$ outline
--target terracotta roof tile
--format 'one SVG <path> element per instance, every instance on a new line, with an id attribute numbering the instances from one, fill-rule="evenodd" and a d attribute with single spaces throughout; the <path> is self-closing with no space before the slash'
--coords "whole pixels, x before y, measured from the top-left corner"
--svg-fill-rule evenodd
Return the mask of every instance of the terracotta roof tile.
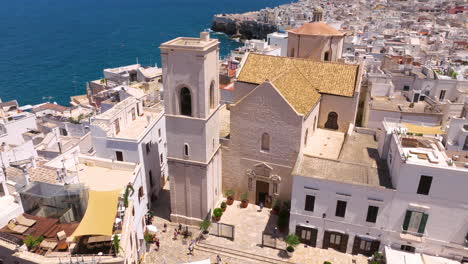
<path id="1" fill-rule="evenodd" d="M 339 63 L 323 62 L 307 59 L 273 56 L 250 53 L 245 62 L 238 77 L 238 81 L 257 84 L 261 84 L 266 80 L 273 80 L 273 84 L 278 88 L 283 95 L 296 109 L 299 113 L 308 113 L 307 108 L 313 106 L 317 99 L 317 92 L 319 93 L 350 97 L 354 95 L 355 84 L 358 71 L 358 65 L 354 65 Z M 306 104 L 303 100 L 306 98 L 312 102 Z"/>

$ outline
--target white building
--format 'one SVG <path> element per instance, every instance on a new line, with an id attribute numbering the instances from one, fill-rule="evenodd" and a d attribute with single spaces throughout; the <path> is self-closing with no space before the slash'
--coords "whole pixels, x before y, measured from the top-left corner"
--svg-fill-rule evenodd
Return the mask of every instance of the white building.
<path id="1" fill-rule="evenodd" d="M 318 157 L 304 156 L 296 166 L 294 176 L 290 228 L 290 232 L 296 232 L 304 243 L 323 248 L 331 247 L 343 252 L 368 255 L 387 246 L 401 250 L 442 256 L 460 260 L 467 255 L 466 251 L 468 227 L 468 193 L 466 189 L 468 182 L 467 153 L 458 153 L 457 160 L 453 160 L 453 152 L 446 151 L 441 142 L 441 136 L 432 136 L 441 133 L 440 128 L 421 123 L 388 119 L 383 122 L 383 129 L 374 136 L 370 130 L 360 131 L 366 134 L 355 132 L 348 135 L 337 158 L 332 160 Z"/>
<path id="2" fill-rule="evenodd" d="M 166 162 L 167 153 L 166 146 L 166 135 L 165 120 L 162 106 L 159 104 L 151 108 L 143 107 L 143 103 L 131 95 L 116 104 L 108 110 L 91 118 L 91 131 L 94 150 L 97 157 L 106 158 L 121 161 L 138 163 L 142 164 L 142 173 L 146 176 L 149 192 L 147 193 L 151 202 L 151 197 L 157 196 L 168 177 Z"/>
<path id="3" fill-rule="evenodd" d="M 288 34 L 287 36 L 287 33 L 275 32 L 267 35 L 267 44 L 271 47 L 279 48 L 280 49 L 280 53 L 279 56 L 287 56 Z"/>

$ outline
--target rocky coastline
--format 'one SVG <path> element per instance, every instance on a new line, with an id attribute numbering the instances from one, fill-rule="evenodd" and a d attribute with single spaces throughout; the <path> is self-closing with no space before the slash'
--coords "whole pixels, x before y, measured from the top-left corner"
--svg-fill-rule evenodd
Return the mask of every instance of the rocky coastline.
<path id="1" fill-rule="evenodd" d="M 241 39 L 266 39 L 268 34 L 278 31 L 278 29 L 276 25 L 260 22 L 252 19 L 250 20 L 239 19 L 235 17 L 235 15 L 220 14 L 222 15 L 215 15 L 212 20 L 211 30 L 224 33 L 232 37 L 237 37 Z"/>

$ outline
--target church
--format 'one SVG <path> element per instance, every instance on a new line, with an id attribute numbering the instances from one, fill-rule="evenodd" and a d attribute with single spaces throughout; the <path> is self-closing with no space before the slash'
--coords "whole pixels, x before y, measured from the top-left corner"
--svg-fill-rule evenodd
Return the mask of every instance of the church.
<path id="1" fill-rule="evenodd" d="M 360 92 L 362 65 L 342 63 L 341 56 L 344 34 L 322 22 L 312 22 L 288 32 L 288 57 L 271 56 L 252 53 L 245 55 L 238 70 L 232 96 L 233 103 L 221 105 L 220 101 L 218 67 L 219 49 L 217 40 L 209 38 L 208 33 L 202 32 L 200 38 L 178 38 L 161 44 L 164 85 L 165 111 L 167 125 L 168 159 L 171 199 L 171 221 L 194 224 L 204 219 L 218 204 L 227 190 L 234 190 L 236 200 L 245 195 L 250 202 L 271 207 L 276 200 L 286 201 L 291 199 L 292 171 L 299 157 L 303 155 L 327 155 L 317 144 L 323 137 L 327 140 L 342 139 L 355 122 Z"/>

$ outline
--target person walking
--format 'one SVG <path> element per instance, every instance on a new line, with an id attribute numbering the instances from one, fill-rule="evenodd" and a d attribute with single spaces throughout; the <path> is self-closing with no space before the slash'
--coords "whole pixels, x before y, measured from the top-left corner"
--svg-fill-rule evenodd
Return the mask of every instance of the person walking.
<path id="1" fill-rule="evenodd" d="M 159 239 L 156 239 L 155 243 L 156 247 L 156 251 L 159 251 L 160 247 L 160 243 Z"/>
<path id="2" fill-rule="evenodd" d="M 177 229 L 174 229 L 174 236 L 173 240 L 177 240 L 178 233 Z"/>
<path id="3" fill-rule="evenodd" d="M 220 256 L 218 255 L 217 254 L 216 260 L 216 264 L 221 264 L 222 260 Z"/>
<path id="4" fill-rule="evenodd" d="M 189 251 L 188 255 L 192 255 L 193 257 L 193 253 L 194 247 L 193 242 L 189 245 L 188 249 Z"/>
<path id="5" fill-rule="evenodd" d="M 166 232 L 167 230 L 167 225 L 165 222 L 163 226 L 164 227 L 163 232 Z"/>
<path id="6" fill-rule="evenodd" d="M 182 226 L 179 222 L 178 229 L 179 234 L 182 230 Z"/>

